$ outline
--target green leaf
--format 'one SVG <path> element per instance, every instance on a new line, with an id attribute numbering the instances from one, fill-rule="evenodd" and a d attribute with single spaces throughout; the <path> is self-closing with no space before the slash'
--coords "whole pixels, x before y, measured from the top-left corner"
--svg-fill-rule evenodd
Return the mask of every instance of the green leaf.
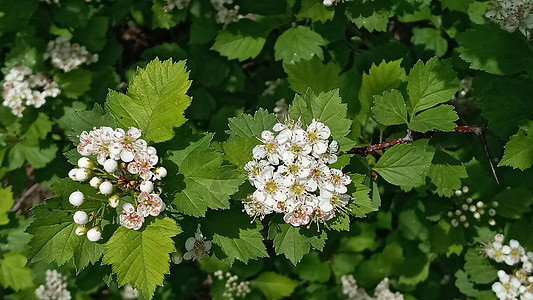
<path id="1" fill-rule="evenodd" d="M 458 270 L 455 274 L 456 280 L 455 285 L 459 290 L 462 293 L 468 296 L 473 297 L 476 299 L 484 299 L 490 300 L 497 299 L 493 291 L 489 290 L 480 291 L 475 288 L 473 283 L 468 279 L 468 275 L 462 270 Z"/>
<path id="2" fill-rule="evenodd" d="M 323 230 L 320 234 L 313 235 L 310 229 L 295 227 L 287 223 L 271 223 L 268 234 L 268 239 L 273 239 L 274 246 L 277 254 L 282 254 L 295 265 L 302 259 L 305 254 L 309 253 L 311 247 L 321 251 L 323 249 L 327 236 Z"/>
<path id="3" fill-rule="evenodd" d="M 9 252 L 4 254 L 2 258 L 0 258 L 0 285 L 5 288 L 10 287 L 16 291 L 33 286 L 32 276 L 31 269 L 25 267 L 27 262 L 25 256 L 19 253 L 13 252 Z"/>
<path id="4" fill-rule="evenodd" d="M 461 162 L 445 152 L 439 150 L 435 155 L 432 162 L 427 176 L 431 179 L 431 181 L 437 188 L 437 192 L 439 196 L 451 197 L 454 191 L 460 189 L 462 185 L 461 182 L 461 178 L 467 178 L 468 176 L 466 169 Z"/>
<path id="5" fill-rule="evenodd" d="M 475 1 L 471 3 L 470 4 L 467 12 L 470 20 L 474 23 L 480 25 L 485 24 L 485 14 L 488 8 L 489 8 L 490 2 L 487 2 Z"/>
<path id="6" fill-rule="evenodd" d="M 496 213 L 501 216 L 511 219 L 519 219 L 522 215 L 530 210 L 530 206 L 532 202 L 533 198 L 533 193 L 528 190 L 524 188 L 518 187 L 506 189 L 495 196 L 492 200 L 498 202 L 498 206 L 496 209 Z"/>
<path id="7" fill-rule="evenodd" d="M 363 183 L 366 176 L 361 174 L 354 174 L 350 176 L 356 188 L 355 193 L 351 196 L 353 196 L 353 200 L 349 205 L 352 214 L 358 217 L 365 217 L 369 213 L 378 210 L 381 202 L 373 201 L 377 199 L 372 199 L 369 194 L 371 189 Z M 374 184 L 374 189 L 378 187 Z"/>
<path id="8" fill-rule="evenodd" d="M 448 48 L 448 44 L 446 40 L 441 35 L 441 31 L 433 28 L 424 28 L 414 27 L 413 30 L 413 35 L 411 39 L 412 43 L 416 45 L 420 45 L 424 47 L 424 49 L 434 51 L 438 57 L 442 57 L 446 53 Z"/>
<path id="9" fill-rule="evenodd" d="M 30 245 L 29 257 L 32 262 L 56 262 L 59 266 L 75 258 L 74 262 L 78 273 L 90 263 L 94 263 L 99 259 L 103 252 L 104 248 L 102 244 L 94 243 L 89 248 L 86 243 L 86 236 L 79 236 L 74 233 L 78 225 L 74 223 L 72 218 L 74 213 L 80 210 L 88 213 L 101 207 L 104 202 L 107 203 L 107 196 L 101 194 L 95 189 L 85 183 L 75 182 L 69 179 L 62 179 L 55 182 L 52 186 L 56 196 L 47 200 L 44 204 L 36 206 L 33 210 L 35 218 L 26 231 L 33 235 Z M 84 195 L 86 199 L 92 199 L 96 201 L 85 201 L 81 206 L 77 207 L 72 206 L 68 201 L 69 194 L 77 190 L 81 191 Z"/>
<path id="10" fill-rule="evenodd" d="M 321 1 L 313 0 L 303 0 L 301 5 L 302 5 L 301 9 L 296 16 L 299 20 L 307 19 L 308 18 L 315 22 L 319 22 L 324 23 L 329 20 L 333 19 L 335 11 L 325 6 Z"/>
<path id="11" fill-rule="evenodd" d="M 440 60 L 436 58 L 432 58 L 425 65 L 422 61 L 418 61 L 412 69 L 409 75 L 407 88 L 412 108 L 412 114 L 416 113 L 441 103 L 449 101 L 454 94 L 460 89 L 460 83 L 451 65 L 450 61 L 446 60 Z"/>
<path id="12" fill-rule="evenodd" d="M 497 275 L 498 269 L 493 266 L 487 258 L 482 256 L 478 250 L 474 249 L 468 249 L 465 255 L 465 263 L 464 268 L 466 272 L 470 277 L 471 281 L 478 284 L 486 284 L 493 283 L 498 277 Z"/>
<path id="13" fill-rule="evenodd" d="M 110 91 L 107 98 L 107 102 L 118 124 L 123 127 L 133 126 L 142 130 L 147 141 L 162 142 L 170 139 L 174 136 L 173 127 L 178 127 L 185 122 L 184 111 L 191 104 L 191 99 L 186 93 L 191 83 L 188 79 L 188 73 L 185 68 L 185 61 L 174 63 L 170 60 L 162 61 L 155 59 L 147 65 L 145 69 L 139 68 L 130 86 L 126 95 L 114 91 Z"/>
<path id="14" fill-rule="evenodd" d="M 460 57 L 470 64 L 470 68 L 477 70 L 482 70 L 492 74 L 503 75 L 515 74 L 525 70 L 526 66 L 524 60 L 532 57 L 531 51 L 518 32 L 513 34 L 501 29 L 496 24 L 489 24 L 469 29 L 464 32 L 457 35 L 457 41 L 459 44 Z"/>
<path id="15" fill-rule="evenodd" d="M 355 23 L 357 27 L 362 28 L 362 27 L 366 28 L 369 32 L 378 31 L 382 32 L 386 31 L 388 22 L 389 22 L 389 18 L 393 16 L 393 13 L 389 11 L 383 11 L 375 10 L 370 16 L 366 16 L 360 15 L 356 17 L 349 18 Z"/>
<path id="16" fill-rule="evenodd" d="M 389 62 L 382 61 L 379 65 L 372 64 L 368 74 L 364 73 L 362 79 L 361 88 L 359 92 L 359 99 L 361 108 L 360 113 L 364 121 L 369 113 L 375 95 L 381 95 L 385 92 L 399 87 L 401 82 L 406 79 L 405 70 L 401 67 L 402 59 Z"/>
<path id="17" fill-rule="evenodd" d="M 117 274 L 119 285 L 131 284 L 135 288 L 139 290 L 149 299 L 151 299 L 156 287 L 163 284 L 164 275 L 169 273 L 169 263 L 170 259 L 169 254 L 175 251 L 175 247 L 172 237 L 180 233 L 180 229 L 172 219 L 167 217 L 163 218 L 157 218 L 152 222 L 140 230 L 133 230 L 120 226 L 106 244 L 107 249 L 102 262 L 105 264 L 112 264 L 113 268 L 113 272 Z"/>
<path id="18" fill-rule="evenodd" d="M 310 89 L 317 93 L 334 89 L 339 88 L 341 84 L 341 80 L 339 74 L 341 70 L 339 66 L 334 62 L 332 61 L 326 64 L 323 63 L 319 57 L 316 56 L 309 60 L 302 60 L 298 62 L 290 64 L 284 64 L 285 71 L 288 75 L 288 79 L 291 89 L 296 92 L 301 94 L 305 93 L 309 89 Z"/>
<path id="19" fill-rule="evenodd" d="M 338 90 L 334 90 L 327 92 L 322 92 L 317 94 L 309 90 L 304 95 L 296 95 L 291 106 L 289 108 L 289 115 L 292 119 L 296 120 L 300 118 L 304 124 L 310 124 L 313 119 L 318 119 L 323 123 L 328 126 L 331 131 L 331 135 L 333 139 L 339 141 L 342 150 L 352 146 L 350 145 L 343 145 L 342 140 L 350 131 L 352 122 L 347 117 L 347 105 L 343 103 Z"/>
<path id="20" fill-rule="evenodd" d="M 328 261 L 320 261 L 319 252 L 313 251 L 304 256 L 303 260 L 296 267 L 296 272 L 301 279 L 310 281 L 315 282 L 327 282 L 331 275 L 331 271 Z"/>
<path id="21" fill-rule="evenodd" d="M 175 26 L 186 19 L 187 15 L 187 9 L 181 9 L 183 10 L 176 9 L 168 13 L 163 10 L 163 8 L 167 3 L 163 0 L 155 0 L 152 9 L 152 28 L 160 28 L 169 29 Z"/>
<path id="22" fill-rule="evenodd" d="M 13 68 L 21 66 L 26 66 L 30 68 L 34 68 L 35 66 L 41 59 L 38 55 L 36 48 L 31 46 L 25 39 L 22 34 L 18 33 L 15 39 L 15 44 L 10 51 L 6 53 L 5 60 L 5 66 L 8 68 Z"/>
<path id="23" fill-rule="evenodd" d="M 239 61 L 243 61 L 247 59 L 257 57 L 263 48 L 267 37 L 270 31 L 270 27 L 264 22 L 259 22 L 244 18 L 237 23 L 230 24 L 227 29 L 219 31 L 214 44 L 210 49 L 218 52 L 229 59 L 238 59 Z"/>
<path id="24" fill-rule="evenodd" d="M 439 106 L 426 110 L 414 116 L 408 124 L 408 128 L 414 131 L 421 132 L 425 132 L 434 130 L 445 131 L 454 131 L 455 127 L 457 126 L 454 122 L 458 120 L 459 118 L 452 105 L 439 105 Z"/>
<path id="25" fill-rule="evenodd" d="M 505 146 L 505 150 L 504 155 L 498 166 L 509 166 L 514 168 L 518 168 L 522 170 L 529 168 L 533 165 L 533 136 L 528 135 L 529 130 L 533 130 L 533 121 L 529 121 L 526 125 L 522 127 L 516 134 L 512 136 Z"/>
<path id="26" fill-rule="evenodd" d="M 202 225 L 202 232 L 213 236 L 212 240 L 214 245 L 213 251 L 218 258 L 232 266 L 236 259 L 247 264 L 249 260 L 268 256 L 266 248 L 263 242 L 263 237 L 260 231 L 264 228 L 259 221 L 250 223 L 250 218 L 239 210 L 232 210 L 234 211 L 213 212 L 207 215 Z"/>
<path id="27" fill-rule="evenodd" d="M 293 292 L 296 286 L 296 282 L 285 276 L 277 274 L 273 272 L 264 272 L 251 282 L 255 285 L 260 289 L 268 300 L 274 300 L 290 296 Z"/>
<path id="28" fill-rule="evenodd" d="M 171 152 L 169 159 L 179 166 L 179 174 L 184 175 L 185 188 L 174 196 L 173 203 L 179 211 L 192 216 L 204 216 L 208 208 L 215 209 L 227 209 L 230 205 L 228 201 L 231 195 L 237 192 L 239 185 L 244 181 L 244 177 L 242 173 L 237 171 L 235 167 L 230 165 L 222 165 L 223 158 L 223 154 L 214 150 L 209 149 L 210 142 L 213 138 L 213 134 L 207 134 L 198 141 L 191 143 L 186 149 Z"/>
<path id="29" fill-rule="evenodd" d="M 384 92 L 382 95 L 378 95 L 374 96 L 374 106 L 372 107 L 372 111 L 375 119 L 380 123 L 387 126 L 392 125 L 397 125 L 404 124 L 408 123 L 406 106 L 404 98 L 399 90 L 394 89 L 389 91 Z"/>
<path id="30" fill-rule="evenodd" d="M 74 31 L 73 37 L 73 41 L 85 46 L 89 52 L 97 52 L 101 51 L 104 47 L 107 41 L 106 37 L 109 23 L 109 17 L 94 15 L 89 20 L 87 26 L 83 28 L 79 28 Z M 77 12 L 78 14 L 82 14 L 81 12 Z"/>
<path id="31" fill-rule="evenodd" d="M 13 195 L 11 191 L 11 187 L 7 187 L 6 189 L 0 188 L 0 200 L 1 198 L 0 205 L 0 225 L 4 225 L 9 223 L 9 218 L 8 213 L 14 203 L 13 199 Z"/>
<path id="32" fill-rule="evenodd" d="M 62 93 L 63 94 L 70 98 L 75 99 L 82 95 L 90 89 L 90 85 L 92 80 L 92 72 L 90 71 L 78 68 L 73 70 L 66 73 L 61 73 L 55 76 L 53 80 L 57 82 Z"/>
<path id="33" fill-rule="evenodd" d="M 272 130 L 274 125 L 278 122 L 274 114 L 269 113 L 267 110 L 261 108 L 255 112 L 254 116 L 247 114 L 242 114 L 236 117 L 230 118 L 228 121 L 229 131 L 226 132 L 232 137 L 251 138 L 257 139 L 261 137 L 261 133 L 265 130 Z"/>
<path id="34" fill-rule="evenodd" d="M 327 41 L 319 34 L 315 32 L 308 27 L 304 26 L 298 26 L 296 27 L 290 28 L 279 36 L 274 46 L 275 56 L 275 60 L 283 60 L 283 63 L 290 63 L 297 62 L 301 60 L 309 60 L 316 56 L 323 60 L 323 51 L 321 47 L 326 45 Z"/>
<path id="35" fill-rule="evenodd" d="M 392 184 L 401 186 L 414 187 L 425 184 L 425 178 L 429 170 L 435 152 L 435 148 L 428 145 L 428 139 L 421 139 L 416 141 L 408 143 L 396 145 L 387 150 L 374 167 L 373 169 L 387 181 Z"/>
<path id="36" fill-rule="evenodd" d="M 394 274 L 395 270 L 403 263 L 404 259 L 402 247 L 396 243 L 391 243 L 386 245 L 382 252 L 373 254 L 370 259 L 363 260 L 356 270 L 355 275 L 358 285 L 365 287 L 369 287 L 374 286 L 384 278 Z"/>

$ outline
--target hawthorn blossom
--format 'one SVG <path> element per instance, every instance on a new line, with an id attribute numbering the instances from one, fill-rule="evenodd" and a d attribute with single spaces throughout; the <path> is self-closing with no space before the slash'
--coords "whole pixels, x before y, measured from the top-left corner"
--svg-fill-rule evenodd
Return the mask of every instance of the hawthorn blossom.
<path id="1" fill-rule="evenodd" d="M 261 143 L 252 150 L 254 159 L 245 165 L 249 181 L 257 189 L 244 204 L 244 210 L 248 215 L 262 219 L 266 215 L 274 212 L 283 214 L 285 222 L 297 226 L 308 225 L 313 222 L 317 223 L 324 223 L 334 217 L 338 213 L 345 212 L 350 197 L 344 194 L 348 191 L 346 187 L 351 181 L 350 177 L 337 169 L 330 169 L 328 164 L 337 161 L 338 142 L 329 140 L 331 132 L 327 126 L 317 120 L 313 120 L 310 126 L 304 129 L 300 120 L 288 119 L 284 122 L 275 124 L 272 131 L 266 130 L 262 133 Z"/>
<path id="2" fill-rule="evenodd" d="M 50 59 L 53 66 L 66 72 L 68 72 L 83 64 L 90 64 L 98 61 L 98 54 L 92 54 L 87 50 L 85 46 L 82 46 L 77 43 L 71 44 L 69 40 L 65 37 L 60 36 L 48 43 L 44 58 L 46 60 Z"/>
<path id="3" fill-rule="evenodd" d="M 40 300 L 49 300 L 53 299 L 62 300 L 69 300 L 73 298 L 70 293 L 67 289 L 67 276 L 63 275 L 55 270 L 50 270 L 46 270 L 46 285 L 40 285 L 35 291 L 35 296 Z"/>
<path id="4" fill-rule="evenodd" d="M 517 240 L 511 239 L 509 242 L 509 246 L 507 245 L 503 246 L 502 250 L 503 254 L 505 254 L 506 255 L 504 260 L 507 264 L 511 266 L 516 264 L 520 262 L 521 258 L 524 254 L 524 249 Z"/>
<path id="5" fill-rule="evenodd" d="M 144 217 L 150 216 L 158 216 L 163 209 L 164 211 L 164 204 L 162 200 L 158 194 L 149 194 L 143 191 L 138 197 L 138 201 L 139 203 L 137 212 Z"/>
<path id="6" fill-rule="evenodd" d="M 490 4 L 490 6 L 485 15 L 488 19 L 497 24 L 503 29 L 509 32 L 513 32 L 518 30 L 527 37 L 530 37 L 533 26 L 533 2 L 530 0 L 493 0 Z"/>
<path id="7" fill-rule="evenodd" d="M 515 277 L 510 277 L 505 271 L 499 270 L 498 272 L 499 282 L 495 282 L 492 286 L 492 288 L 499 300 L 514 299 L 518 296 L 521 285 L 520 281 Z"/>
<path id="8" fill-rule="evenodd" d="M 212 246 L 212 242 L 205 239 L 201 232 L 197 232 L 194 237 L 190 237 L 186 240 L 185 245 L 187 252 L 183 255 L 183 259 L 188 260 L 196 260 L 204 255 L 208 253 Z"/>
<path id="9" fill-rule="evenodd" d="M 144 216 L 138 209 L 136 210 L 132 204 L 128 203 L 127 203 L 123 205 L 123 210 L 119 218 L 120 220 L 120 224 L 125 227 L 129 229 L 138 230 L 140 229 L 144 221 Z"/>

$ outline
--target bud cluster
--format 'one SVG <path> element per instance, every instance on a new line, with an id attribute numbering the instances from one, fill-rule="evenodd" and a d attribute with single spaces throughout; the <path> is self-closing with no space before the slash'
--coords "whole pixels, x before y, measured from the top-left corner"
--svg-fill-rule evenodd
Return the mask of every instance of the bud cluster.
<path id="1" fill-rule="evenodd" d="M 38 287 L 35 292 L 36 297 L 40 300 L 68 300 L 72 299 L 70 292 L 67 289 L 67 277 L 59 273 L 55 270 L 46 270 L 46 284 Z"/>
<path id="2" fill-rule="evenodd" d="M 46 101 L 46 97 L 57 97 L 61 92 L 58 88 L 58 84 L 51 79 L 40 73 L 34 74 L 30 68 L 23 66 L 22 66 L 11 69 L 10 72 L 4 77 L 5 81 L 3 85 L 3 106 L 11 108 L 13 114 L 19 117 L 22 117 L 22 112 L 25 110 L 26 106 L 33 106 L 37 108 L 41 107 Z"/>
<path id="3" fill-rule="evenodd" d="M 499 281 L 492 284 L 492 289 L 498 298 L 503 300 L 512 299 L 518 299 L 519 295 L 521 299 L 533 299 L 533 252 L 526 252 L 524 248 L 517 240 L 511 239 L 508 245 L 504 245 L 504 234 L 496 234 L 493 241 L 485 243 L 482 250 L 485 256 L 498 263 L 506 263 L 508 271 L 501 269 L 498 272 Z"/>
<path id="4" fill-rule="evenodd" d="M 53 40 L 48 42 L 47 49 L 44 55 L 44 60 L 50 59 L 53 66 L 66 72 L 70 71 L 83 64 L 89 64 L 97 62 L 99 57 L 98 54 L 92 54 L 87 50 L 85 46 L 81 46 L 77 43 L 71 44 L 69 40 L 65 37 L 60 36 Z"/>
<path id="5" fill-rule="evenodd" d="M 222 270 L 218 270 L 213 274 L 215 278 L 221 281 L 225 281 L 225 290 L 222 295 L 224 297 L 228 299 L 233 300 L 237 297 L 238 298 L 245 298 L 251 291 L 250 286 L 249 288 L 250 282 L 248 281 L 239 281 L 239 277 L 228 272 L 224 273 Z"/>
<path id="6" fill-rule="evenodd" d="M 494 218 L 496 214 L 496 209 L 499 204 L 497 201 L 492 201 L 491 203 L 487 204 L 481 200 L 475 201 L 468 195 L 469 191 L 469 187 L 465 186 L 460 190 L 454 191 L 456 207 L 448 212 L 447 215 L 450 218 L 450 222 L 453 227 L 457 227 L 462 226 L 467 229 L 472 223 L 483 221 L 486 222 L 491 226 L 495 226 L 496 222 Z"/>
<path id="7" fill-rule="evenodd" d="M 331 169 L 327 166 L 337 161 L 338 142 L 334 141 L 328 142 L 331 134 L 329 127 L 315 119 L 304 131 L 299 121 L 295 121 L 288 118 L 285 123 L 277 123 L 273 128 L 277 135 L 267 130 L 262 132 L 261 144 L 256 146 L 253 150 L 253 161 L 248 162 L 245 166 L 250 183 L 256 188 L 256 192 L 249 196 L 250 201 L 244 201 L 244 210 L 251 216 L 262 218 L 266 215 L 275 212 L 284 214 L 284 221 L 295 226 L 308 225 L 312 222 L 323 223 L 335 217 L 337 212 L 345 211 L 350 198 L 346 193 L 348 185 L 351 181 L 350 177 L 337 169 Z"/>
<path id="8" fill-rule="evenodd" d="M 230 23 L 238 21 L 243 16 L 238 13 L 240 8 L 238 4 L 232 7 L 234 8 L 229 9 L 225 6 L 226 4 L 231 5 L 233 2 L 233 0 L 210 0 L 213 7 L 217 12 L 215 16 L 215 20 L 217 23 L 226 25 Z"/>
<path id="9" fill-rule="evenodd" d="M 109 195 L 107 206 L 114 208 L 118 207 L 120 197 L 130 195 L 134 198 L 135 204 L 125 203 L 120 217 L 120 224 L 127 228 L 136 230 L 140 229 L 146 217 L 151 216 L 157 216 L 165 209 L 165 205 L 160 196 L 158 185 L 160 180 L 168 174 L 164 167 L 155 167 L 159 160 L 156 149 L 147 145 L 146 141 L 141 138 L 141 130 L 130 126 L 127 132 L 120 128 L 114 130 L 109 127 L 99 127 L 88 132 L 84 131 L 78 137 L 80 141 L 77 147 L 78 152 L 84 156 L 78 160 L 78 167 L 71 170 L 68 175 L 73 180 L 82 182 L 89 181 L 90 185 L 104 195 Z M 81 226 L 78 234 L 84 234 L 85 224 L 92 222 L 84 211 L 78 211 L 74 216 L 75 222 Z M 76 191 L 71 194 L 69 201 L 73 206 L 80 206 L 83 202 L 84 196 L 80 191 Z M 105 213 L 104 209 L 98 212 L 91 212 L 93 225 L 99 224 L 103 217 L 100 213 Z M 96 163 L 86 156 L 96 156 Z M 87 232 L 88 238 L 92 240 L 89 234 L 92 229 Z"/>
<path id="10" fill-rule="evenodd" d="M 399 292 L 393 293 L 389 288 L 389 278 L 384 278 L 376 287 L 374 293 L 375 296 L 373 297 L 368 294 L 365 289 L 359 288 L 353 275 L 343 275 L 341 279 L 343 294 L 348 296 L 347 300 L 403 300 L 404 296 Z"/>
<path id="11" fill-rule="evenodd" d="M 529 39 L 533 25 L 533 1 L 529 0 L 493 0 L 491 3 L 485 15 L 488 18 L 493 22 L 499 25 L 503 29 L 509 32 L 513 32 L 517 29 Z"/>

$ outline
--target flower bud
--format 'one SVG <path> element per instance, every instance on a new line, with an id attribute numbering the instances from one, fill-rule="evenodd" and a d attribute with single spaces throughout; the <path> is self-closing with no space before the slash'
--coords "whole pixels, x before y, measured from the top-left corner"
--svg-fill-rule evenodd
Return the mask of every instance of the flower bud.
<path id="1" fill-rule="evenodd" d="M 99 226 L 95 226 L 87 231 L 87 237 L 89 241 L 91 241 L 95 242 L 100 240 L 102 235 L 101 230 Z"/>
<path id="2" fill-rule="evenodd" d="M 90 185 L 94 188 L 98 189 L 98 188 L 102 182 L 102 179 L 96 176 L 92 178 L 89 183 L 90 183 Z"/>
<path id="3" fill-rule="evenodd" d="M 88 229 L 84 226 L 83 225 L 79 225 L 76 229 L 75 231 L 76 235 L 81 236 L 87 233 Z"/>
<path id="4" fill-rule="evenodd" d="M 77 168 L 76 174 L 75 176 L 77 181 L 84 181 L 91 177 L 91 172 L 87 169 L 83 168 L 79 168 L 78 170 Z"/>
<path id="5" fill-rule="evenodd" d="M 69 178 L 71 178 L 73 180 L 77 181 L 76 174 L 78 170 L 79 169 L 75 168 L 71 170 L 70 170 L 68 174 Z"/>
<path id="6" fill-rule="evenodd" d="M 109 205 L 113 208 L 114 208 L 118 207 L 119 203 L 119 199 L 120 199 L 118 195 L 114 195 L 112 196 L 108 199 Z"/>
<path id="7" fill-rule="evenodd" d="M 153 183 L 150 181 L 142 181 L 140 185 L 140 191 L 143 192 L 149 193 L 153 191 Z"/>
<path id="8" fill-rule="evenodd" d="M 88 168 L 90 169 L 94 167 L 94 163 L 88 158 L 87 157 L 83 157 L 79 159 L 77 163 L 79 168 Z"/>
<path id="9" fill-rule="evenodd" d="M 108 159 L 104 162 L 103 166 L 105 170 L 105 171 L 110 173 L 115 171 L 117 169 L 118 165 L 118 163 L 113 159 Z"/>
<path id="10" fill-rule="evenodd" d="M 179 252 L 174 252 L 172 253 L 171 254 L 171 259 L 174 264 L 179 264 L 183 261 L 183 257 L 181 253 Z"/>
<path id="11" fill-rule="evenodd" d="M 76 192 L 71 193 L 69 197 L 69 202 L 74 206 L 80 206 L 84 201 L 84 195 L 83 193 L 79 191 L 74 191 Z"/>
<path id="12" fill-rule="evenodd" d="M 74 222 L 79 225 L 83 225 L 87 224 L 88 220 L 88 216 L 86 212 L 82 211 L 78 211 L 74 214 L 73 218 Z"/>
<path id="13" fill-rule="evenodd" d="M 99 189 L 100 193 L 101 193 L 105 195 L 111 194 L 113 190 L 113 185 L 108 181 L 104 181 L 104 182 L 100 184 Z"/>
<path id="14" fill-rule="evenodd" d="M 154 170 L 154 174 L 156 174 L 159 178 L 163 178 L 167 176 L 167 172 L 166 168 L 162 167 L 158 167 Z"/>

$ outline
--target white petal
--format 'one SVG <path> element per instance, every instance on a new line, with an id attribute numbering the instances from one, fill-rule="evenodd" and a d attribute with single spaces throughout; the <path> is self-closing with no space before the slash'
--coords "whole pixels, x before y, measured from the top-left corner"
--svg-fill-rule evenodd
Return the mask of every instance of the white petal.
<path id="1" fill-rule="evenodd" d="M 185 244 L 185 249 L 186 247 L 187 251 L 191 251 L 194 247 L 194 245 L 196 241 L 197 240 L 193 237 L 189 237 L 186 241 Z"/>

